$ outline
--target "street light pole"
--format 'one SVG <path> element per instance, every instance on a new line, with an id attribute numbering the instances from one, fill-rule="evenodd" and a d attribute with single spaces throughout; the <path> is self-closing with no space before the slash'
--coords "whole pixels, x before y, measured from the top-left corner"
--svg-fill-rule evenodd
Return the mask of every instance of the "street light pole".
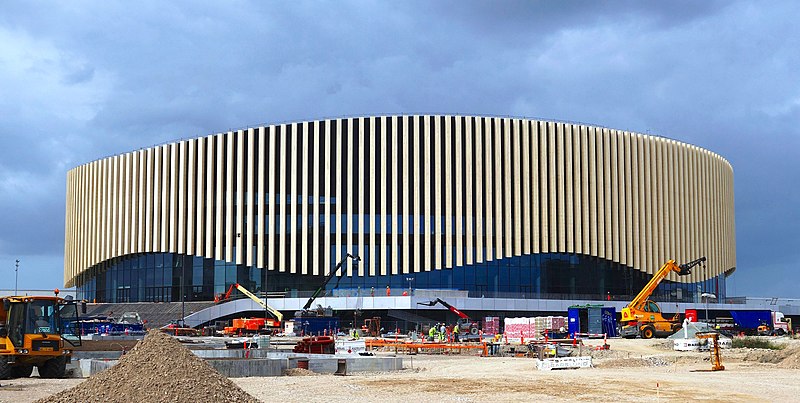
<path id="1" fill-rule="evenodd" d="M 19 294 L 18 293 L 18 272 L 20 259 L 16 259 L 15 270 L 15 295 Z"/>
<path id="2" fill-rule="evenodd" d="M 705 318 L 707 324 L 709 321 L 708 307 L 709 303 L 709 299 L 716 299 L 716 295 L 712 293 L 702 293 L 700 298 L 705 298 L 706 305 L 705 310 Z"/>
<path id="3" fill-rule="evenodd" d="M 181 327 L 185 327 L 185 295 L 184 297 L 185 291 L 185 266 L 182 261 L 181 268 L 181 303 L 182 313 L 180 325 Z"/>
<path id="4" fill-rule="evenodd" d="M 409 283 L 409 287 L 408 292 L 410 299 L 412 295 L 412 283 L 414 279 L 413 277 L 406 277 L 406 279 Z M 415 331 L 418 331 L 419 323 L 416 322 L 416 316 L 414 320 L 415 326 Z M 414 308 L 415 312 L 416 310 L 416 305 Z"/>

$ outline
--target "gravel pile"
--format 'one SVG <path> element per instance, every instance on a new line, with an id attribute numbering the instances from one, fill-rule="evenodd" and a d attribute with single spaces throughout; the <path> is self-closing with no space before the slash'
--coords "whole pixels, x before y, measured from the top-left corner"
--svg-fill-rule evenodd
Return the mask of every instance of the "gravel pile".
<path id="1" fill-rule="evenodd" d="M 156 330 L 152 330 L 133 349 L 121 358 L 118 364 L 107 370 L 91 377 L 81 384 L 39 401 L 36 403 L 73 402 L 213 402 L 257 402 L 259 401 L 242 390 L 230 380 L 220 374 L 202 359 L 196 356 L 171 337 Z"/>
<path id="2" fill-rule="evenodd" d="M 642 357 L 644 358 L 610 359 L 604 360 L 594 364 L 595 367 L 602 368 L 633 368 L 656 367 L 664 367 L 673 364 L 659 357 Z"/>

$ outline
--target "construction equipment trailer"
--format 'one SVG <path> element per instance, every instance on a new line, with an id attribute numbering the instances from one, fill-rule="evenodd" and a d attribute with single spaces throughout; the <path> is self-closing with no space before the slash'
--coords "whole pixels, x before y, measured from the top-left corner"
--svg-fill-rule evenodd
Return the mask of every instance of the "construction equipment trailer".
<path id="1" fill-rule="evenodd" d="M 620 336 L 627 338 L 633 338 L 640 336 L 645 339 L 656 337 L 667 337 L 682 327 L 677 312 L 673 318 L 666 319 L 662 316 L 661 309 L 657 303 L 649 299 L 653 292 L 661 282 L 671 272 L 675 272 L 680 276 L 691 274 L 692 268 L 706 261 L 706 257 L 702 257 L 691 262 L 679 265 L 673 260 L 669 260 L 654 274 L 652 278 L 639 293 L 621 312 L 620 328 Z"/>
<path id="2" fill-rule="evenodd" d="M 77 305 L 70 297 L 66 299 L 58 297 L 56 291 L 56 296 L 7 296 L 1 298 L 0 311 L 0 379 L 30 376 L 35 365 L 38 369 L 41 378 L 61 378 L 65 377 L 66 365 L 71 361 L 72 347 L 81 345 Z"/>

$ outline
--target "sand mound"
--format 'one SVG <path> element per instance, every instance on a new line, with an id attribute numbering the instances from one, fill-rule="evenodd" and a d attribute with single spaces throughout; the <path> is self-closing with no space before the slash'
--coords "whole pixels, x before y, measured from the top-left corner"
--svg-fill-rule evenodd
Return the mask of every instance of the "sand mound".
<path id="1" fill-rule="evenodd" d="M 800 346 L 795 345 L 780 351 L 779 355 L 783 358 L 778 365 L 779 367 L 791 369 L 800 369 Z"/>
<path id="2" fill-rule="evenodd" d="M 220 374 L 202 359 L 196 356 L 171 337 L 156 330 L 151 330 L 130 352 L 122 357 L 117 365 L 91 377 L 77 386 L 36 402 L 159 402 L 176 401 L 211 402 L 259 402 L 228 379 Z"/>

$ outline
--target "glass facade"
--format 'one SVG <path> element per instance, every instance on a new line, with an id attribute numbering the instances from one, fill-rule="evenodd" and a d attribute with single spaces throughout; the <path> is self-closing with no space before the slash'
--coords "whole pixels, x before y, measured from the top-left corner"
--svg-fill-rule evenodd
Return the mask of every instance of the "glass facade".
<path id="1" fill-rule="evenodd" d="M 447 289 L 468 291 L 470 297 L 563 299 L 628 301 L 637 294 L 652 276 L 629 267 L 586 255 L 550 253 L 515 257 L 451 269 L 379 276 L 344 276 L 328 283 L 328 290 L 339 289 L 339 294 L 366 295 L 374 289 L 377 295 L 384 295 L 387 285 L 395 296 L 408 289 Z M 131 255 L 114 259 L 92 268 L 80 276 L 77 287 L 79 299 L 100 302 L 167 302 L 180 301 L 183 289 L 185 301 L 208 301 L 214 299 L 214 295 L 225 292 L 231 284 L 238 283 L 253 292 L 287 292 L 287 296 L 296 296 L 298 292 L 315 290 L 324 280 L 324 276 L 318 276 L 272 271 L 266 273 L 262 269 L 199 257 L 165 253 Z M 702 292 L 712 292 L 721 300 L 726 297 L 725 279 L 723 275 L 699 283 L 682 283 L 663 281 L 652 295 L 658 302 L 698 302 Z M 362 264 L 369 261 L 368 256 L 362 256 Z"/>

